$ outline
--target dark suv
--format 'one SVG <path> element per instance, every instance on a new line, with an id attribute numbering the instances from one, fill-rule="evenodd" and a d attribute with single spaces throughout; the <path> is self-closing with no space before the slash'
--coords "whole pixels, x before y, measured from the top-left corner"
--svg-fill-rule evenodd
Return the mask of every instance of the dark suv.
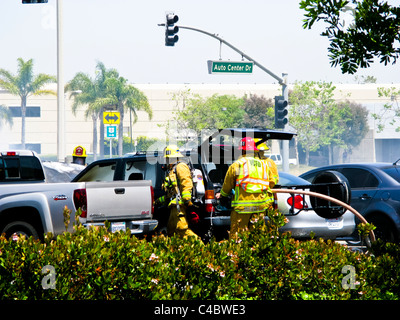
<path id="1" fill-rule="evenodd" d="M 400 167 L 395 163 L 373 163 L 345 164 L 326 166 L 315 169 L 302 174 L 300 177 L 311 182 L 317 174 L 330 170 L 338 171 L 347 178 L 351 188 L 351 206 L 366 218 L 367 221 L 372 223 L 378 228 L 374 231 L 377 237 L 387 241 L 398 242 L 400 233 Z"/>
<path id="2" fill-rule="evenodd" d="M 230 210 L 217 205 L 215 199 L 215 194 L 219 192 L 229 165 L 239 157 L 238 143 L 243 137 L 248 136 L 261 139 L 260 143 L 267 140 L 291 140 L 295 133 L 264 129 L 244 129 L 237 128 L 217 130 L 203 141 L 198 147 L 184 152 L 186 161 L 195 169 L 200 170 L 205 189 L 200 201 L 195 204 L 199 207 L 196 211 L 200 217 L 200 223 L 190 227 L 197 233 L 207 240 L 212 235 L 218 238 L 225 236 L 230 223 Z M 129 180 L 151 180 L 153 184 L 155 200 L 163 194 L 162 185 L 165 175 L 163 168 L 165 161 L 162 153 L 154 152 L 145 152 L 118 158 L 104 159 L 93 162 L 71 181 L 106 181 Z M 154 216 L 159 222 L 158 230 L 166 227 L 169 212 L 168 208 L 162 207 L 155 210 Z"/>

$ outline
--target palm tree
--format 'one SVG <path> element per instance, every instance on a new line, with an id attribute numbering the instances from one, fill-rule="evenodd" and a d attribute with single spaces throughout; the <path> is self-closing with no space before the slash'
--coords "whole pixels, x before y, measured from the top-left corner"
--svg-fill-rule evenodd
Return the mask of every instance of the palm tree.
<path id="1" fill-rule="evenodd" d="M 98 102 L 104 106 L 114 106 L 120 113 L 120 123 L 118 127 L 118 153 L 121 157 L 123 150 L 123 123 L 125 110 L 132 110 L 134 117 L 133 124 L 137 121 L 138 117 L 136 112 L 141 110 L 146 112 L 151 120 L 152 116 L 152 111 L 147 98 L 144 93 L 132 85 L 128 84 L 126 79 L 118 75 L 115 77 L 109 77 L 105 82 L 107 93 L 107 97 Z"/>
<path id="2" fill-rule="evenodd" d="M 104 105 L 99 104 L 99 100 L 105 97 L 106 92 L 105 80 L 111 76 L 117 74 L 116 70 L 112 69 L 107 70 L 102 62 L 98 62 L 96 66 L 96 75 L 94 79 L 82 72 L 77 73 L 73 79 L 65 85 L 65 92 L 70 92 L 70 98 L 73 97 L 74 101 L 72 107 L 73 112 L 75 115 L 79 106 L 83 105 L 87 106 L 85 113 L 85 118 L 91 117 L 93 122 L 93 146 L 94 160 L 97 160 L 97 145 L 98 139 L 97 124 L 97 120 L 100 119 L 100 146 L 104 146 L 104 138 L 103 113 Z M 100 156 L 102 157 L 104 154 L 103 148 L 100 148 Z"/>
<path id="3" fill-rule="evenodd" d="M 8 107 L 7 107 L 4 105 L 0 105 L 0 129 L 1 129 L 3 122 L 7 123 L 11 126 L 13 125 L 13 121 L 11 112 Z"/>
<path id="4" fill-rule="evenodd" d="M 48 83 L 56 82 L 56 77 L 42 73 L 34 76 L 33 71 L 33 60 L 24 61 L 22 58 L 17 58 L 18 66 L 17 74 L 15 75 L 4 69 L 0 69 L 0 87 L 10 92 L 11 94 L 20 96 L 21 100 L 21 119 L 22 123 L 21 134 L 21 144 L 23 149 L 25 149 L 25 124 L 27 101 L 28 97 L 32 95 L 41 95 L 45 94 L 58 95 L 55 91 L 51 90 L 41 89 Z"/>

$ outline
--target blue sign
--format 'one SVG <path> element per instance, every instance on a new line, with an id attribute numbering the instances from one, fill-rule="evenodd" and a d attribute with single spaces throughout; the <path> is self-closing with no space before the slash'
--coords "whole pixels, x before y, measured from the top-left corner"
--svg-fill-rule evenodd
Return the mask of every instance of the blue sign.
<path id="1" fill-rule="evenodd" d="M 117 126 L 107 126 L 106 129 L 106 137 L 109 138 L 116 138 L 117 136 Z"/>

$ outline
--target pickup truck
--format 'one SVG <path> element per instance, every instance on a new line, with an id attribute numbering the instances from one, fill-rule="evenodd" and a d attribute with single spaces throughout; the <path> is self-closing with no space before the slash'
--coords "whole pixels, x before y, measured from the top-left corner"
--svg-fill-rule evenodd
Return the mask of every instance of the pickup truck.
<path id="1" fill-rule="evenodd" d="M 218 130 L 207 138 L 197 147 L 184 151 L 185 159 L 198 173 L 196 185 L 200 199 L 194 203 L 198 208 L 196 212 L 200 218 L 200 223 L 191 226 L 192 230 L 201 236 L 203 240 L 207 241 L 213 236 L 218 239 L 226 237 L 230 224 L 230 209 L 221 207 L 219 201 L 215 198 L 215 194 L 220 191 L 227 170 L 230 164 L 238 158 L 237 144 L 243 136 L 248 135 L 263 139 L 259 142 L 267 140 L 289 140 L 293 137 L 294 133 L 265 129 L 232 128 Z M 147 179 L 152 181 L 156 199 L 164 194 L 161 186 L 165 177 L 163 166 L 165 162 L 162 152 L 142 152 L 124 157 L 98 160 L 91 163 L 72 180 L 78 182 L 99 180 L 106 181 L 121 181 L 131 179 Z M 350 212 L 346 212 L 343 216 L 335 220 L 323 218 L 303 205 L 300 209 L 295 206 L 296 199 L 291 201 L 287 196 L 280 194 L 278 198 L 278 207 L 280 211 L 289 217 L 290 222 L 283 231 L 291 231 L 293 236 L 297 238 L 309 237 L 311 231 L 318 237 L 333 239 L 348 236 L 355 230 L 354 216 Z M 160 222 L 156 230 L 162 232 L 166 227 L 169 214 L 168 207 L 156 207 L 154 217 Z M 292 183 L 297 185 L 308 182 L 291 181 L 287 179 L 280 179 L 287 182 L 284 187 L 289 189 Z M 287 203 L 291 203 L 291 208 L 287 208 Z M 101 171 L 102 175 L 96 174 Z"/>
<path id="2" fill-rule="evenodd" d="M 66 205 L 74 213 L 80 208 L 81 213 L 79 220 L 85 227 L 94 226 L 104 226 L 106 220 L 110 222 L 111 231 L 125 230 L 129 228 L 132 234 L 143 234 L 151 232 L 159 223 L 153 219 L 153 207 L 154 193 L 151 181 L 83 182 L 47 183 L 42 163 L 36 153 L 28 150 L 18 150 L 0 152 L 0 234 L 4 233 L 8 238 L 14 234 L 21 234 L 38 238 L 49 232 L 55 236 L 65 231 L 63 211 Z M 75 217 L 72 213 L 68 231 L 73 232 L 72 228 Z"/>

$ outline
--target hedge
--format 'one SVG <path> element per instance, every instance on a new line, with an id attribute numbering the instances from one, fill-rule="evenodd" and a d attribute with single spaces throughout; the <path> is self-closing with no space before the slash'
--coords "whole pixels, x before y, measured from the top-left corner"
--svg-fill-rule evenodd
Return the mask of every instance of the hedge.
<path id="1" fill-rule="evenodd" d="M 192 238 L 182 239 L 176 237 L 154 236 L 150 239 L 139 239 L 126 232 L 110 233 L 104 228 L 95 228 L 88 230 L 76 223 L 73 234 L 66 232 L 54 239 L 53 234 L 46 234 L 43 241 L 21 237 L 13 240 L 0 237 L 0 298 L 21 300 L 118 299 L 220 299 L 224 300 L 241 299 L 261 300 L 272 299 L 362 299 L 399 299 L 400 291 L 400 250 L 398 245 L 376 242 L 368 253 L 355 252 L 336 242 L 317 239 L 306 241 L 295 240 L 288 234 L 278 233 L 278 228 L 283 225 L 285 218 L 278 212 L 268 212 L 269 220 L 267 225 L 256 223 L 253 229 L 243 233 L 236 240 L 212 241 L 206 244 Z"/>

